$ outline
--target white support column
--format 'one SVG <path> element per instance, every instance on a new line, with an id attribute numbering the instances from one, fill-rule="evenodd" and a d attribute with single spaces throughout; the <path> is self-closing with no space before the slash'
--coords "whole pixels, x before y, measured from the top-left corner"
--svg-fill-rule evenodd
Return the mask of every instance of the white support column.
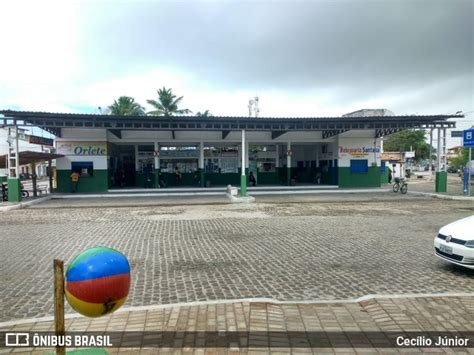
<path id="1" fill-rule="evenodd" d="M 437 166 L 436 171 L 439 172 L 441 171 L 441 134 L 441 130 L 442 129 L 438 128 L 437 133 L 438 133 L 437 148 Z"/>
<path id="2" fill-rule="evenodd" d="M 287 159 L 287 168 L 291 168 L 291 142 L 287 142 L 287 155 L 286 153 Z"/>
<path id="3" fill-rule="evenodd" d="M 160 158 L 159 154 L 160 150 L 159 143 L 155 141 L 154 144 L 154 169 L 156 170 L 160 169 Z"/>
<path id="4" fill-rule="evenodd" d="M 200 151 L 199 158 L 199 169 L 204 169 L 204 145 L 203 141 L 201 141 L 199 147 Z"/>
<path id="5" fill-rule="evenodd" d="M 291 184 L 291 153 L 292 155 L 291 148 L 291 142 L 287 142 L 287 149 L 286 153 L 287 159 L 287 185 L 290 186 Z"/>
<path id="6" fill-rule="evenodd" d="M 320 150 L 320 146 L 318 143 L 316 146 L 316 155 L 315 153 L 316 157 L 315 157 L 316 159 L 316 168 L 319 168 L 319 164 Z"/>
<path id="7" fill-rule="evenodd" d="M 139 167 L 138 150 L 138 146 L 136 143 L 134 147 L 135 153 L 135 171 L 137 172 L 139 171 Z"/>
<path id="8" fill-rule="evenodd" d="M 442 157 L 442 161 L 443 171 L 447 171 L 447 163 L 446 148 L 447 150 L 446 143 L 446 128 L 443 128 L 443 143 L 442 150 L 443 154 Z"/>
<path id="9" fill-rule="evenodd" d="M 280 152 L 279 146 L 280 147 L 277 143 L 275 147 L 276 154 L 275 167 L 278 168 L 279 168 Z"/>
<path id="10" fill-rule="evenodd" d="M 15 163 L 15 177 L 18 178 L 19 178 L 19 138 L 18 127 L 15 123 L 15 158 L 16 156 Z"/>
<path id="11" fill-rule="evenodd" d="M 247 179 L 245 171 L 246 164 L 245 160 L 246 156 L 246 150 L 247 144 L 245 138 L 245 131 L 243 128 L 242 133 L 242 143 L 241 148 L 242 146 L 241 163 L 241 171 L 240 192 L 240 196 L 243 197 L 247 196 Z"/>
<path id="12" fill-rule="evenodd" d="M 432 169 L 433 161 L 432 163 L 433 147 L 433 128 L 431 128 L 430 131 L 430 139 L 429 156 L 429 176 L 430 180 L 432 177 L 432 173 L 433 173 Z"/>
<path id="13" fill-rule="evenodd" d="M 246 158 L 246 150 L 247 144 L 245 140 L 245 130 L 242 130 L 242 141 L 241 145 L 242 149 L 241 160 L 241 175 L 244 176 L 245 176 Z"/>
<path id="14" fill-rule="evenodd" d="M 247 141 L 244 143 L 246 144 L 245 151 L 246 155 L 245 153 L 245 168 L 248 169 L 249 169 L 249 142 Z"/>

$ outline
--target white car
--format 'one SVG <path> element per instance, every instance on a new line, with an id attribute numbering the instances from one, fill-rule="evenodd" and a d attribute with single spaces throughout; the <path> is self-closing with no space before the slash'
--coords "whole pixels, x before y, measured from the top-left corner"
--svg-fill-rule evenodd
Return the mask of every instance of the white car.
<path id="1" fill-rule="evenodd" d="M 449 224 L 441 228 L 436 238 L 434 239 L 435 255 L 442 259 L 451 263 L 465 267 L 470 269 L 474 269 L 474 215 Z"/>

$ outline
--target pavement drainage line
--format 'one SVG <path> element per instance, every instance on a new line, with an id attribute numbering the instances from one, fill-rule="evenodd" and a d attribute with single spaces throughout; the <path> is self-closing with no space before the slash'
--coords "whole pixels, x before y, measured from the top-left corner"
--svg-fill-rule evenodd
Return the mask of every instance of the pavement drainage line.
<path id="1" fill-rule="evenodd" d="M 178 307 L 187 307 L 207 305 L 213 305 L 239 303 L 247 302 L 250 303 L 264 303 L 280 305 L 295 304 L 302 304 L 306 305 L 315 304 L 345 304 L 358 303 L 378 299 L 407 299 L 422 298 L 445 297 L 474 297 L 474 293 L 451 293 L 432 293 L 410 294 L 370 294 L 355 298 L 351 298 L 343 300 L 313 300 L 291 301 L 282 301 L 270 298 L 248 298 L 224 300 L 217 300 L 201 301 L 176 303 L 172 304 L 144 306 L 136 306 L 119 309 L 114 313 L 119 313 L 143 311 L 157 310 Z M 34 323 L 38 323 L 54 321 L 54 316 L 45 316 L 47 317 L 25 319 L 2 322 L 0 322 L 0 329 L 20 325 Z M 71 319 L 80 318 L 84 316 L 76 313 L 65 314 L 65 319 Z"/>

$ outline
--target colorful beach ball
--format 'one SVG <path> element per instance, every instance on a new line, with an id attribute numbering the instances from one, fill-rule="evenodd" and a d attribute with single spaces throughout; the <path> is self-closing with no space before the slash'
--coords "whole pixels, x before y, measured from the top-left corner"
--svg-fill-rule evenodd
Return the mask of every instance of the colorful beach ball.
<path id="1" fill-rule="evenodd" d="M 66 298 L 74 310 L 83 315 L 90 317 L 97 317 L 105 315 L 118 309 L 125 301 L 128 295 L 131 280 L 130 275 L 130 266 L 126 257 L 121 253 L 113 249 L 105 247 L 97 247 L 86 250 L 76 257 L 69 266 L 66 272 Z"/>

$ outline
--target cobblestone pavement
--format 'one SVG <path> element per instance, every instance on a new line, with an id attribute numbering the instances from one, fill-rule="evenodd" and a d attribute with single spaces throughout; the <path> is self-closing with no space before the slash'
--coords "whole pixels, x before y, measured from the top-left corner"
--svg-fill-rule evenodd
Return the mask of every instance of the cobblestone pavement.
<path id="1" fill-rule="evenodd" d="M 337 200 L 319 202 L 302 197 L 301 202 L 283 202 L 286 197 L 258 199 L 258 203 L 247 205 L 222 205 L 160 206 L 124 208 L 61 208 L 16 210 L 0 214 L 0 321 L 49 315 L 53 313 L 52 296 L 53 292 L 52 263 L 54 258 L 61 258 L 68 264 L 74 256 L 89 247 L 100 245 L 113 247 L 125 253 L 132 264 L 132 287 L 126 306 L 166 304 L 180 302 L 257 297 L 269 297 L 280 300 L 345 299 L 370 294 L 388 294 L 442 292 L 474 292 L 474 272 L 447 264 L 433 256 L 432 242 L 440 226 L 473 213 L 473 202 L 449 201 L 421 197 L 391 198 L 387 200 L 361 201 L 341 195 Z"/>
<path id="2" fill-rule="evenodd" d="M 399 347 L 394 340 L 401 333 L 406 337 L 429 336 L 427 332 L 454 332 L 461 337 L 469 336 L 471 342 L 474 338 L 474 297 L 432 297 L 428 298 L 374 299 L 358 303 L 281 304 L 257 302 L 240 302 L 154 308 L 145 310 L 119 311 L 111 315 L 96 319 L 80 317 L 66 320 L 66 332 L 97 331 L 120 332 L 110 333 L 112 346 L 106 350 L 111 354 L 119 353 L 142 354 L 170 353 L 177 354 L 266 354 L 270 353 L 281 354 L 312 354 L 367 354 L 376 353 L 385 354 L 437 352 L 446 353 L 474 353 L 474 348 L 452 347 Z M 0 331 L 29 332 L 54 331 L 53 322 L 43 321 L 4 327 Z M 226 332 L 250 332 L 232 342 L 223 342 L 223 338 L 232 334 Z M 15 353 L 44 353 L 47 349 L 17 348 Z M 157 332 L 173 332 L 171 339 L 159 336 Z M 208 332 L 220 332 L 213 342 Z M 10 352 L 12 348 L 0 348 L 0 352 Z M 221 347 L 216 347 L 216 338 L 221 342 Z M 187 332 L 183 337 L 176 334 Z"/>

